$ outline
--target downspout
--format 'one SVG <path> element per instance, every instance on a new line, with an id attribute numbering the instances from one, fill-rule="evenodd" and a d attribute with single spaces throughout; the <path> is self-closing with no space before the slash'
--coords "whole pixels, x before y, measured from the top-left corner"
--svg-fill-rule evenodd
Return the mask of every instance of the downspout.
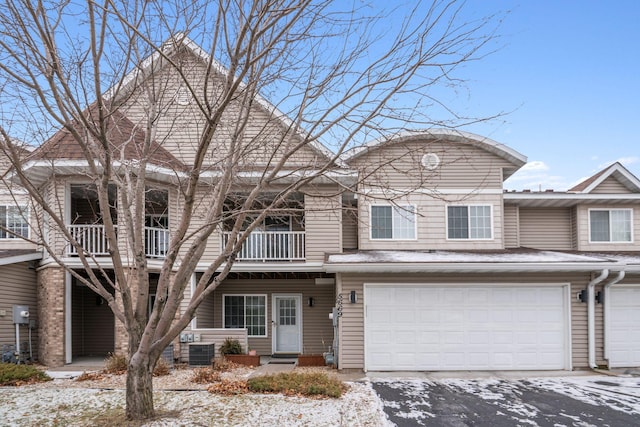
<path id="1" fill-rule="evenodd" d="M 623 280 L 626 274 L 624 270 L 618 272 L 618 276 L 609 282 L 605 284 L 603 289 L 604 301 L 603 309 L 604 337 L 604 356 L 607 362 L 609 358 L 608 351 L 608 347 L 607 343 L 608 339 L 607 334 L 608 329 L 609 297 L 609 288 Z"/>
<path id="2" fill-rule="evenodd" d="M 603 269 L 600 275 L 588 283 L 587 287 L 588 295 L 587 293 L 588 311 L 587 313 L 588 317 L 588 363 L 590 368 L 595 369 L 598 367 L 595 360 L 595 300 L 594 289 L 596 285 L 600 283 L 608 277 L 609 273 L 609 269 Z"/>

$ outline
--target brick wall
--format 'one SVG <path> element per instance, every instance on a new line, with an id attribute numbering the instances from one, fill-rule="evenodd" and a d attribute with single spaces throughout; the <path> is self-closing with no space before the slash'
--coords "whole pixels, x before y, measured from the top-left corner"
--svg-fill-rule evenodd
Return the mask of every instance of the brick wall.
<path id="1" fill-rule="evenodd" d="M 65 274 L 63 268 L 53 267 L 51 268 L 45 268 L 37 272 L 38 290 L 38 316 L 39 320 L 38 324 L 39 340 L 38 352 L 40 361 L 44 364 L 50 367 L 58 367 L 64 365 L 65 361 L 64 347 L 65 325 Z"/>

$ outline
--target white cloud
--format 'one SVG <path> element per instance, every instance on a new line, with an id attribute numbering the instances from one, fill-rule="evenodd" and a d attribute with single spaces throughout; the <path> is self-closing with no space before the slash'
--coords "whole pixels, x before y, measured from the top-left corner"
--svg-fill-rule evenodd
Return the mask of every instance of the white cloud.
<path id="1" fill-rule="evenodd" d="M 542 161 L 530 161 L 505 182 L 505 188 L 517 190 L 529 189 L 535 191 L 543 191 L 549 189 L 553 189 L 559 191 L 565 190 L 570 187 L 568 180 L 564 176 L 552 175 L 548 173 L 550 169 L 548 165 Z"/>
<path id="2" fill-rule="evenodd" d="M 609 166 L 616 162 L 618 162 L 626 166 L 640 162 L 640 157 L 636 156 L 627 156 L 625 157 L 621 157 L 612 161 L 602 163 L 598 166 L 599 170 L 604 169 L 604 168 Z"/>
<path id="3" fill-rule="evenodd" d="M 628 156 L 626 157 L 622 157 L 617 159 L 616 161 L 621 163 L 626 166 L 632 164 L 637 163 L 640 161 L 640 157 L 634 156 Z"/>
<path id="4" fill-rule="evenodd" d="M 520 172 L 541 171 L 545 171 L 549 170 L 549 167 L 542 161 L 531 161 L 524 165 L 519 171 Z"/>

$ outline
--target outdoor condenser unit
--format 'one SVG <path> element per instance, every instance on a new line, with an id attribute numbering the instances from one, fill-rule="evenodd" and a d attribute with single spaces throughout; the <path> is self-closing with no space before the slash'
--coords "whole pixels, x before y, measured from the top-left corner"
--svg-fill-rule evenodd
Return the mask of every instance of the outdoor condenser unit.
<path id="1" fill-rule="evenodd" d="M 210 366 L 215 355 L 214 351 L 215 343 L 189 343 L 189 366 Z"/>

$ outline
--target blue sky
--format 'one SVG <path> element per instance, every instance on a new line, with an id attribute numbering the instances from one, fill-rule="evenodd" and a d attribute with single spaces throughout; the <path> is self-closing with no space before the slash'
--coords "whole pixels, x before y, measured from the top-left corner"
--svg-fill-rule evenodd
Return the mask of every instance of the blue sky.
<path id="1" fill-rule="evenodd" d="M 464 129 L 489 137 L 514 149 L 527 156 L 530 163 L 506 182 L 506 187 L 512 189 L 547 189 L 564 190 L 618 159 L 634 174 L 640 178 L 640 139 L 637 128 L 640 121 L 640 1 L 542 0 L 468 0 L 465 8 L 469 16 L 509 11 L 499 31 L 501 48 L 483 60 L 468 64 L 460 74 L 468 80 L 469 95 L 461 96 L 453 107 L 476 116 L 488 116 L 496 112 L 511 111 L 507 115 L 497 120 L 468 127 Z"/>

